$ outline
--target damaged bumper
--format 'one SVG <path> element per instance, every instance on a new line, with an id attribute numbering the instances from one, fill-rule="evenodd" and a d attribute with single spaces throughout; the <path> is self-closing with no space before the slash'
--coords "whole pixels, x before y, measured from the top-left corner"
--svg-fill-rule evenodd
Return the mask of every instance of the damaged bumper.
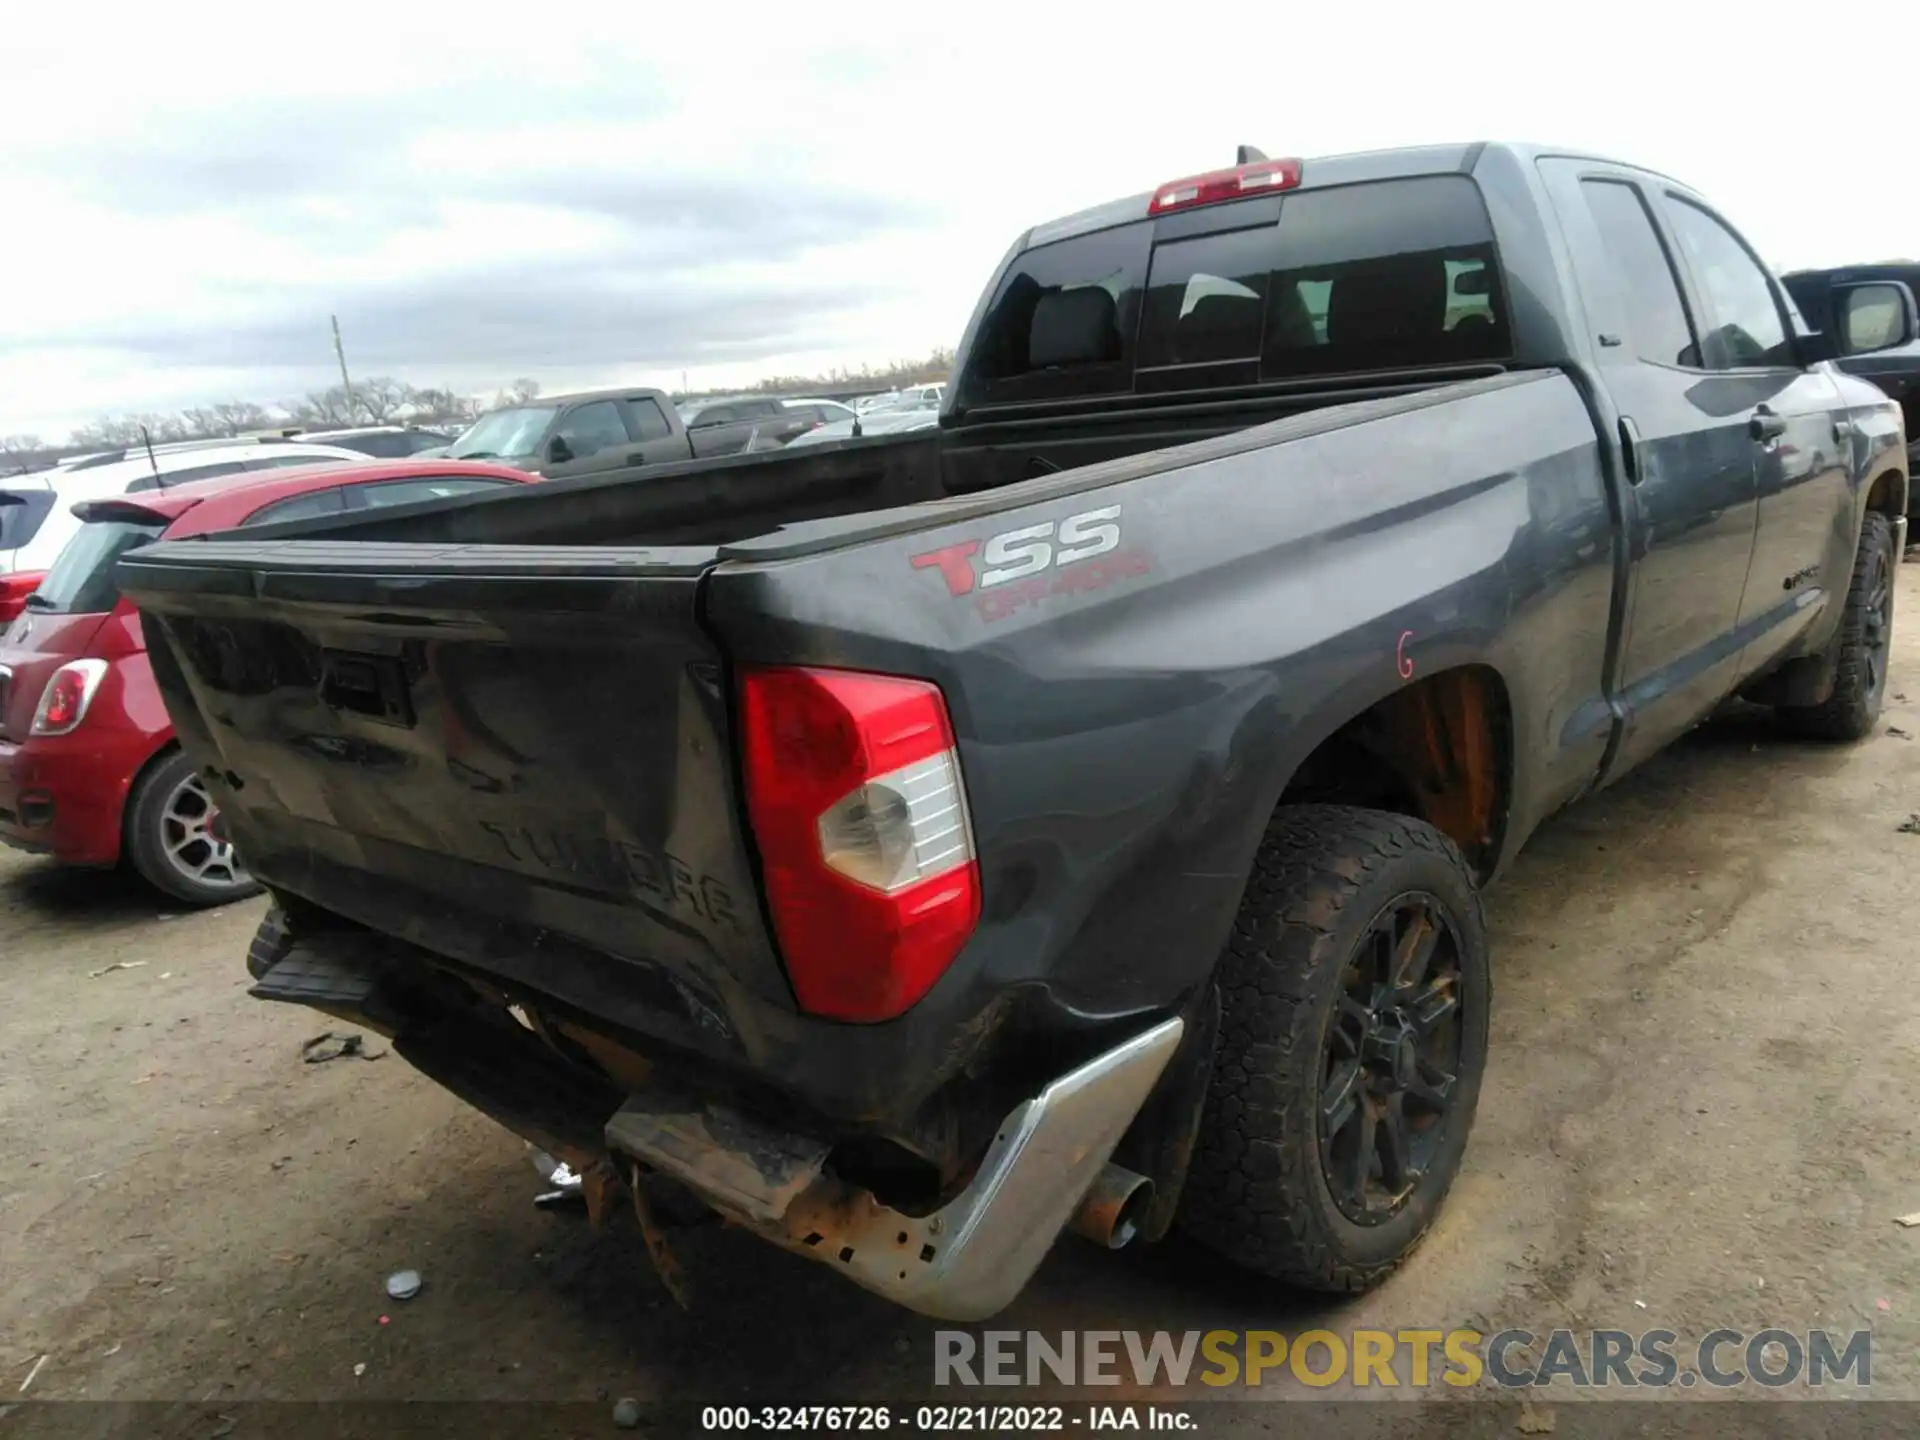
<path id="1" fill-rule="evenodd" d="M 839 1269 L 857 1283 L 921 1314 L 957 1321 L 984 1320 L 1012 1302 L 1067 1226 L 1115 1249 L 1131 1236 L 1153 1197 L 1146 1178 L 1109 1162 L 1180 1045 L 1186 1022 L 1171 1017 L 1061 1075 L 1004 1117 L 968 1185 L 937 1209 L 916 1215 L 897 1210 L 828 1169 L 829 1142 L 770 1125 L 651 1080 L 623 1095 L 605 1078 L 568 1064 L 524 1026 L 464 1019 L 449 1009 L 427 1020 L 387 983 L 393 943 L 362 931 L 294 939 L 277 909 L 261 924 L 248 958 L 255 997 L 309 1006 L 391 1037 L 394 1051 L 434 1081 L 533 1144 L 556 1192 L 577 1182 L 592 1215 L 606 1214 L 622 1181 L 609 1160 L 620 1157 L 672 1178 L 713 1208 L 773 1243 Z"/>
<path id="2" fill-rule="evenodd" d="M 925 1215 L 910 1215 L 881 1204 L 871 1193 L 841 1183 L 825 1170 L 827 1145 L 771 1130 L 736 1115 L 647 1093 L 633 1095 L 606 1126 L 606 1145 L 674 1178 L 761 1237 L 840 1270 L 860 1285 L 919 1313 L 953 1321 L 982 1321 L 1014 1300 L 1106 1170 L 1109 1159 L 1179 1044 L 1184 1022 L 1173 1017 L 1056 1079 L 1006 1116 L 969 1185 L 946 1204 Z"/>

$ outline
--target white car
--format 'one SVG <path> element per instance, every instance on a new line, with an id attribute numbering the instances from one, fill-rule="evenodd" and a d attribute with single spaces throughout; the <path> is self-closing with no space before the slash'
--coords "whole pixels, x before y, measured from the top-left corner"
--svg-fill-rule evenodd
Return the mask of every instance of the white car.
<path id="1" fill-rule="evenodd" d="M 939 423 L 936 409 L 927 408 L 901 409 L 879 411 L 847 420 L 822 425 L 795 438 L 787 448 L 933 428 Z M 859 437 L 854 436 L 854 425 L 859 425 Z"/>
<path id="2" fill-rule="evenodd" d="M 82 526 L 70 509 L 76 503 L 227 475 L 246 475 L 269 469 L 311 464 L 365 462 L 367 456 L 339 446 L 273 440 L 188 446 L 156 446 L 150 459 L 143 449 L 126 459 L 86 457 L 77 463 L 0 481 L 0 626 L 11 621 L 65 544 Z"/>

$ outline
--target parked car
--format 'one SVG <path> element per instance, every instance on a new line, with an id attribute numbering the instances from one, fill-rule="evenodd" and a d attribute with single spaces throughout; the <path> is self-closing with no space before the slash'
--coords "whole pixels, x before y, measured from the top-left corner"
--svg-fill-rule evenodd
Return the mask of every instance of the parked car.
<path id="1" fill-rule="evenodd" d="M 703 458 L 739 453 L 749 448 L 768 449 L 781 446 L 819 422 L 811 407 L 793 407 L 775 397 L 743 397 L 733 399 L 699 402 L 682 408 L 694 455 Z"/>
<path id="2" fill-rule="evenodd" d="M 451 444 L 454 437 L 439 430 L 409 425 L 383 425 L 304 433 L 301 440 L 339 446 L 372 458 L 389 459 L 412 458 L 443 450 Z"/>
<path id="3" fill-rule="evenodd" d="M 1782 279 L 1811 325 L 1836 337 L 1840 368 L 1873 382 L 1901 406 L 1908 440 L 1909 475 L 1920 469 L 1920 316 L 1915 313 L 1915 297 L 1920 295 L 1920 263 L 1891 263 L 1794 272 Z"/>
<path id="4" fill-rule="evenodd" d="M 77 866 L 110 866 L 125 860 L 159 891 L 188 904 L 219 904 L 257 890 L 217 822 L 217 810 L 192 762 L 182 755 L 157 692 L 138 616 L 115 588 L 116 560 L 157 538 L 179 539 L 237 527 L 406 505 L 532 481 L 532 475 L 505 467 L 473 464 L 367 463 L 307 465 L 254 479 L 212 479 L 79 502 L 74 533 L 27 602 L 28 609 L 0 634 L 0 841 Z"/>
<path id="5" fill-rule="evenodd" d="M 780 402 L 788 411 L 811 420 L 815 426 L 828 425 L 853 419 L 857 413 L 850 407 L 840 402 L 826 399 L 808 398 L 791 398 Z"/>
<path id="6" fill-rule="evenodd" d="M 788 446 L 809 446 L 859 438 L 896 434 L 909 431 L 930 429 L 938 424 L 938 412 L 929 407 L 909 410 L 876 411 L 865 415 L 821 425 L 795 438 Z"/>
<path id="7" fill-rule="evenodd" d="M 900 399 L 899 392 L 889 391 L 859 397 L 853 404 L 856 413 L 864 414 L 876 408 L 886 406 Z"/>
<path id="8" fill-rule="evenodd" d="M 233 538 L 149 547 L 121 565 L 167 660 L 155 670 L 185 746 L 275 902 L 247 957 L 256 996 L 316 1006 L 386 1035 L 411 1063 L 584 1175 L 594 1207 L 688 1193 L 750 1231 L 928 1315 L 975 1321 L 1007 1305 L 1068 1226 L 1111 1246 L 1181 1230 L 1251 1273 L 1342 1294 L 1379 1284 L 1419 1244 L 1460 1169 L 1488 1055 L 1490 975 L 1481 893 L 1553 810 L 1623 775 L 1735 694 L 1769 705 L 1792 733 L 1840 743 L 1872 736 L 1883 697 L 1909 481 L 1899 407 L 1832 363 L 1745 240 L 1692 189 L 1633 165 L 1553 149 L 1479 143 L 1250 164 L 1186 178 L 1027 231 L 981 294 L 937 429 L 481 499 L 452 512 L 336 519 L 266 545 Z"/>
<path id="9" fill-rule="evenodd" d="M 90 457 L 69 467 L 0 481 L 0 626 L 16 618 L 44 573 L 81 524 L 70 508 L 79 501 L 226 476 L 333 461 L 358 461 L 365 457 L 340 447 L 297 442 L 214 442 L 156 448 L 151 458 L 142 450 L 125 460 Z"/>
<path id="10" fill-rule="evenodd" d="M 685 425 L 662 391 L 641 389 L 619 389 L 543 398 L 487 413 L 447 447 L 447 458 L 503 461 L 554 479 L 632 471 L 637 467 L 691 459 L 696 454 Z"/>

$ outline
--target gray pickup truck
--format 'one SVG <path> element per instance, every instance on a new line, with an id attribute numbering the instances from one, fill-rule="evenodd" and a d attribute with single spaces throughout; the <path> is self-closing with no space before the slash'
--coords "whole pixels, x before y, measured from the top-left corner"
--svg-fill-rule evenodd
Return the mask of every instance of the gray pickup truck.
<path id="1" fill-rule="evenodd" d="M 555 480 L 581 477 L 632 478 L 663 465 L 778 447 L 819 423 L 814 415 L 793 410 L 778 399 L 753 397 L 728 402 L 705 402 L 683 415 L 660 390 L 626 388 L 544 397 L 488 412 L 446 449 L 446 458 L 502 461 Z"/>
<path id="2" fill-rule="evenodd" d="M 1068 1227 L 1110 1246 L 1180 1231 L 1261 1276 L 1339 1292 L 1375 1285 L 1415 1249 L 1460 1169 L 1487 1059 L 1490 976 L 1480 893 L 1552 811 L 1616 779 L 1736 693 L 1773 706 L 1792 733 L 1848 743 L 1871 735 L 1883 696 L 1909 473 L 1898 406 L 1842 370 L 1738 232 L 1679 181 L 1600 157 L 1523 146 L 1479 144 L 1235 165 L 1035 227 L 1012 246 L 965 332 L 938 429 L 527 487 L 515 493 L 146 548 L 121 562 L 169 713 L 250 867 L 276 899 L 247 959 L 259 997 L 313 1006 L 392 1036 L 396 1053 L 583 1174 L 597 1216 L 635 1209 L 655 1258 L 672 1253 L 666 1217 L 690 1201 L 923 1313 L 971 1320 L 1005 1306 Z"/>

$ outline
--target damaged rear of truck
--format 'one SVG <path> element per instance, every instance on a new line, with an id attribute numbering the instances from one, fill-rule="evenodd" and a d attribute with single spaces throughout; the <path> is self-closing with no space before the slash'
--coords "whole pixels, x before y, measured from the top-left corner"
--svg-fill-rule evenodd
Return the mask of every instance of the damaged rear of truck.
<path id="1" fill-rule="evenodd" d="M 1777 643 L 1714 651 L 1631 715 L 1614 697 L 1629 576 L 1625 479 L 1531 151 L 1480 145 L 1239 167 L 1031 232 L 1008 256 L 968 330 L 939 432 L 657 469 L 644 480 L 556 482 L 493 498 L 146 549 L 122 562 L 169 709 L 250 868 L 275 898 L 247 959 L 257 993 L 374 1027 L 423 1072 L 582 1174 L 596 1216 L 633 1205 L 656 1257 L 686 1198 L 927 1315 L 978 1320 L 1007 1305 L 1067 1227 L 1109 1246 L 1183 1230 L 1260 1274 L 1337 1291 L 1376 1283 L 1418 1244 L 1460 1165 L 1486 1055 L 1489 982 L 1478 892 L 1543 816 L 1692 720 L 1747 672 L 1829 646 L 1840 609 L 1799 605 Z M 1810 558 L 1824 596 L 1844 596 L 1868 496 L 1847 480 L 1853 529 Z M 1737 609 L 1735 594 L 1660 592 L 1672 615 Z M 1886 446 L 1861 410 L 1861 453 Z"/>

